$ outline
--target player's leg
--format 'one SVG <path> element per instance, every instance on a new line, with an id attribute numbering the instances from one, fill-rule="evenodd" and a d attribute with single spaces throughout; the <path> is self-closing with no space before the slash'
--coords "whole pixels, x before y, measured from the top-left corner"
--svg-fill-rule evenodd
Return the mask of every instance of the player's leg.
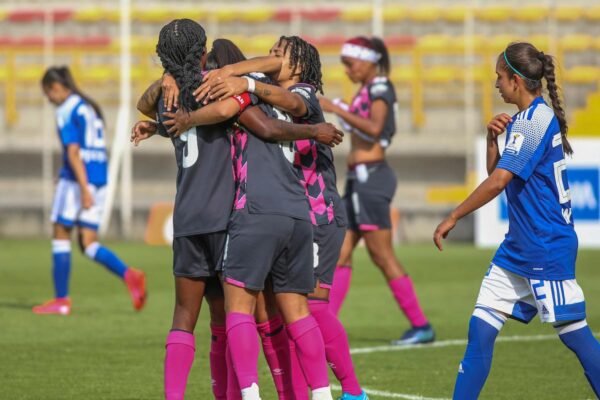
<path id="1" fill-rule="evenodd" d="M 290 399 L 303 400 L 294 394 L 294 383 L 298 383 L 301 392 L 303 376 L 301 370 L 299 374 L 293 376 L 290 354 L 290 342 L 284 325 L 276 303 L 270 280 L 265 281 L 265 290 L 259 293 L 257 300 L 255 315 L 259 335 L 261 339 L 263 353 L 270 369 L 273 380 L 280 400 Z M 305 383 L 304 388 L 304 393 L 307 393 L 307 387 Z M 302 378 L 300 382 L 296 382 L 298 378 Z"/>
<path id="2" fill-rule="evenodd" d="M 355 372 L 350 352 L 348 339 L 345 329 L 339 319 L 332 311 L 329 305 L 330 290 L 337 259 L 339 258 L 341 245 L 345 237 L 345 229 L 334 224 L 321 226 L 313 228 L 315 251 L 315 274 L 316 282 L 314 290 L 308 297 L 309 310 L 317 322 L 324 341 L 327 361 L 341 385 L 343 394 L 342 400 L 363 400 L 368 398 L 359 385 Z"/>
<path id="3" fill-rule="evenodd" d="M 52 251 L 52 274 L 55 292 L 54 298 L 40 305 L 33 307 L 32 312 L 39 314 L 54 314 L 69 315 L 71 308 L 71 303 L 68 290 L 69 284 L 71 265 L 71 230 L 75 222 L 79 208 L 79 189 L 76 183 L 61 179 L 56 188 L 51 215 L 51 220 L 53 224 Z"/>
<path id="4" fill-rule="evenodd" d="M 473 400 L 477 399 L 485 383 L 490 371 L 495 341 L 508 316 L 523 322 L 529 322 L 537 312 L 529 289 L 528 280 L 495 266 L 490 266 L 483 280 L 474 311 L 469 323 L 468 342 L 464 356 L 460 364 L 454 391 L 453 400 Z"/>
<path id="5" fill-rule="evenodd" d="M 146 298 L 146 292 L 145 275 L 142 271 L 129 267 L 113 252 L 98 241 L 97 231 L 97 227 L 82 224 L 79 229 L 78 239 L 81 251 L 90 259 L 102 265 L 108 270 L 124 281 L 130 294 L 131 299 L 135 310 L 141 310 L 145 304 Z"/>
<path id="6" fill-rule="evenodd" d="M 228 371 L 226 357 L 227 342 L 226 338 L 224 294 L 221 283 L 217 277 L 211 277 L 207 279 L 205 294 L 205 298 L 209 307 L 210 317 L 211 342 L 210 347 L 210 364 L 212 387 L 213 394 L 216 400 L 225 400 L 227 397 L 227 377 Z"/>
<path id="7" fill-rule="evenodd" d="M 403 267 L 395 255 L 392 243 L 392 236 L 391 229 L 385 229 L 363 232 L 365 243 L 372 261 L 381 270 L 387 281 L 390 289 L 398 305 L 413 327 L 403 334 L 400 340 L 393 341 L 392 343 L 400 345 L 432 342 L 435 338 L 435 333 L 424 314 L 421 307 L 411 279 L 406 273 Z M 389 207 L 387 212 L 389 215 Z"/>
<path id="8" fill-rule="evenodd" d="M 205 278 L 195 278 L 175 276 L 175 285 L 176 299 L 172 325 L 166 341 L 166 352 L 164 366 L 164 381 L 165 399 L 170 400 L 179 400 L 184 398 L 188 376 L 194 360 L 195 350 L 195 339 L 193 334 L 201 307 L 201 303 L 205 292 L 206 283 Z"/>
<path id="9" fill-rule="evenodd" d="M 340 255 L 335 271 L 329 298 L 329 305 L 334 315 L 338 315 L 350 287 L 352 272 L 352 254 L 361 237 L 360 233 L 356 230 L 347 229 L 344 240 L 341 248 Z"/>

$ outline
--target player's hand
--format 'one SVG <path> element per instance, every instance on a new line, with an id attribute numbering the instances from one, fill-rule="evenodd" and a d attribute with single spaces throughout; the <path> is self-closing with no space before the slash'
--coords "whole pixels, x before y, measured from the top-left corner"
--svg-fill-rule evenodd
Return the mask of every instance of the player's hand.
<path id="1" fill-rule="evenodd" d="M 319 102 L 321 107 L 324 113 L 325 112 L 334 113 L 337 107 L 332 101 L 324 97 L 319 97 Z"/>
<path id="2" fill-rule="evenodd" d="M 135 146 L 138 146 L 140 142 L 147 139 L 151 137 L 156 133 L 158 128 L 156 122 L 150 121 L 145 120 L 141 121 L 136 122 L 136 123 L 132 129 L 131 134 L 130 141 L 134 143 Z"/>
<path id="3" fill-rule="evenodd" d="M 171 74 L 165 73 L 162 78 L 162 83 L 161 85 L 165 107 L 167 111 L 171 111 L 173 106 L 174 107 L 178 108 L 179 89 L 175 80 Z"/>
<path id="4" fill-rule="evenodd" d="M 87 188 L 83 188 L 81 192 L 81 200 L 82 206 L 84 209 L 88 209 L 92 207 L 94 203 L 93 197 L 90 192 Z"/>
<path id="5" fill-rule="evenodd" d="M 225 79 L 233 75 L 233 68 L 229 65 L 222 68 L 213 70 L 208 72 L 204 77 L 201 86 L 194 91 L 193 94 L 196 98 L 196 102 L 200 102 L 204 100 L 204 104 L 208 104 L 208 95 L 212 87 L 216 86 L 216 84 Z"/>
<path id="6" fill-rule="evenodd" d="M 179 109 L 176 113 L 168 112 L 163 113 L 163 116 L 167 118 L 163 123 L 168 129 L 168 133 L 173 137 L 178 137 L 192 127 L 190 120 L 190 114 Z"/>
<path id="7" fill-rule="evenodd" d="M 455 227 L 457 220 L 451 216 L 448 216 L 445 220 L 440 223 L 436 229 L 433 236 L 433 240 L 437 248 L 441 251 L 443 250 L 442 239 L 446 239 L 450 231 Z"/>
<path id="8" fill-rule="evenodd" d="M 331 123 L 320 123 L 315 125 L 314 125 L 316 130 L 315 139 L 317 142 L 325 144 L 331 147 L 333 147 L 341 143 L 343 140 L 344 133 L 338 129 Z"/>
<path id="9" fill-rule="evenodd" d="M 217 82 L 214 87 L 211 88 L 207 99 L 214 100 L 216 99 L 221 100 L 228 98 L 232 96 L 242 94 L 248 90 L 248 82 L 245 78 L 237 77 L 232 76 Z"/>
<path id="10" fill-rule="evenodd" d="M 512 117 L 505 113 L 496 115 L 487 125 L 488 139 L 494 139 L 505 132 L 507 125 L 512 121 Z"/>

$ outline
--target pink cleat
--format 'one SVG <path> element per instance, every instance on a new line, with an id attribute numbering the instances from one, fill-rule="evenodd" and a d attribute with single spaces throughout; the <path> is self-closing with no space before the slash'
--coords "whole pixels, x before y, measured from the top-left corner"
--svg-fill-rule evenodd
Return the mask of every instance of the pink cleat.
<path id="1" fill-rule="evenodd" d="M 32 309 L 33 312 L 37 314 L 50 314 L 69 315 L 71 311 L 71 302 L 70 298 L 66 297 L 67 298 L 58 298 L 52 299 L 46 302 L 41 305 L 35 306 Z"/>
<path id="2" fill-rule="evenodd" d="M 129 291 L 133 304 L 135 310 L 140 311 L 144 307 L 146 300 L 147 295 L 145 281 L 146 280 L 144 272 L 133 268 L 129 267 L 125 274 L 124 280 Z"/>

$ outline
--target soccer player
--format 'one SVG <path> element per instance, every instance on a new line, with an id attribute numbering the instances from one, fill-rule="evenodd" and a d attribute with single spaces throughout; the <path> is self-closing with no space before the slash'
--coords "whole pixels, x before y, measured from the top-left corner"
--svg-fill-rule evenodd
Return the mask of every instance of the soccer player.
<path id="1" fill-rule="evenodd" d="M 343 326 L 329 308 L 328 300 L 334 272 L 346 230 L 346 218 L 344 206 L 337 191 L 333 154 L 329 147 L 311 140 L 295 141 L 296 153 L 294 164 L 301 176 L 301 182 L 309 200 L 315 247 L 315 270 L 316 285 L 309 297 L 309 309 L 319 325 L 325 344 L 327 360 L 342 386 L 342 399 L 369 399 L 358 383 L 350 355 L 347 335 Z M 316 48 L 297 36 L 282 36 L 271 48 L 269 57 L 262 57 L 227 66 L 221 70 L 209 72 L 197 93 L 197 98 L 204 99 L 207 92 L 209 98 L 220 99 L 246 92 L 250 83 L 247 79 L 236 77 L 254 71 L 268 73 L 280 86 L 255 81 L 253 92 L 263 101 L 291 114 L 296 122 L 315 124 L 325 121 L 316 93 L 322 91 L 320 56 Z M 274 362 L 269 362 L 272 372 L 280 368 L 276 360 L 286 351 L 278 346 L 281 342 L 273 342 L 269 331 L 261 332 L 265 354 L 274 345 Z M 296 400 L 307 399 L 307 390 L 302 371 L 293 367 L 293 380 Z M 276 317 L 269 320 L 263 317 L 259 324 L 259 333 L 262 327 L 277 327 Z M 283 387 L 278 390 L 282 399 Z M 265 341 L 271 342 L 265 347 Z"/>
<path id="2" fill-rule="evenodd" d="M 351 150 L 348 160 L 349 167 L 344 198 L 349 219 L 349 225 L 339 259 L 330 296 L 330 306 L 334 313 L 338 313 L 348 291 L 352 272 L 351 266 L 352 254 L 359 240 L 363 237 L 371 259 L 384 275 L 396 301 L 413 327 L 392 344 L 402 345 L 433 342 L 435 335 L 419 304 L 412 281 L 395 255 L 392 243 L 390 204 L 396 189 L 396 176 L 385 160 L 385 151 L 395 133 L 395 116 L 397 109 L 395 90 L 389 80 L 390 64 L 388 52 L 382 40 L 378 38 L 356 37 L 349 40 L 343 45 L 341 59 L 346 69 L 346 73 L 353 83 L 360 83 L 361 87 L 350 105 L 322 98 L 321 105 L 324 111 L 336 114 L 351 133 Z"/>
<path id="3" fill-rule="evenodd" d="M 586 376 L 596 395 L 600 397 L 600 345 L 587 325 L 583 291 L 575 280 L 575 266 L 578 244 L 571 214 L 571 201 L 564 155 L 572 155 L 572 149 L 567 139 L 567 124 L 564 110 L 561 105 L 556 82 L 554 60 L 528 43 L 511 43 L 499 56 L 496 65 L 496 87 L 505 102 L 516 106 L 519 110 L 515 115 L 499 114 L 487 124 L 487 169 L 489 177 L 437 227 L 434 236 L 435 245 L 442 251 L 442 241 L 454 227 L 458 220 L 484 205 L 506 190 L 508 204 L 509 230 L 493 259 L 485 275 L 469 326 L 468 343 L 464 357 L 460 365 L 454 392 L 454 399 L 468 400 L 478 398 L 490 371 L 495 340 L 507 319 L 512 318 L 528 324 L 539 311 L 542 322 L 553 324 L 562 342 L 575 353 L 582 365 Z M 499 153 L 497 137 L 507 131 L 504 154 Z M 552 107 L 547 104 L 542 96 L 544 79 Z"/>
<path id="4" fill-rule="evenodd" d="M 47 97 L 56 107 L 56 117 L 59 136 L 63 150 L 63 165 L 60 172 L 52 210 L 53 234 L 52 246 L 55 298 L 32 308 L 35 314 L 55 314 L 68 315 L 71 311 L 71 300 L 69 296 L 69 282 L 71 266 L 71 232 L 74 226 L 78 226 L 78 241 L 80 249 L 88 258 L 101 264 L 125 282 L 135 310 L 142 310 L 146 300 L 145 277 L 143 272 L 128 266 L 110 250 L 99 243 L 97 232 L 103 211 L 107 179 L 107 160 L 102 111 L 98 105 L 78 89 L 68 67 L 51 67 L 45 73 L 41 81 L 42 89 Z"/>

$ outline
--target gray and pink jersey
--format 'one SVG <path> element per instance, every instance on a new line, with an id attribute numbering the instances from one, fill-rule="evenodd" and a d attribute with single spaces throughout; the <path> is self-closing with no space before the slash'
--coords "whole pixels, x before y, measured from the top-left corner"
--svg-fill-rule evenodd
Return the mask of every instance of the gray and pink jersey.
<path id="1" fill-rule="evenodd" d="M 351 130 L 353 134 L 356 134 L 366 141 L 374 143 L 379 140 L 380 145 L 385 148 L 390 145 L 392 137 L 396 131 L 395 116 L 397 112 L 397 100 L 395 90 L 388 77 L 380 76 L 375 78 L 370 82 L 362 87 L 352 101 L 349 108 L 350 112 L 366 119 L 370 118 L 371 107 L 374 101 L 378 100 L 382 100 L 388 105 L 388 111 L 383 128 L 378 139 L 376 139 L 356 129 Z"/>
<path id="2" fill-rule="evenodd" d="M 234 210 L 247 209 L 249 213 L 262 214 L 281 215 L 307 221 L 311 221 L 308 202 L 303 187 L 298 184 L 299 177 L 293 165 L 296 152 L 294 142 L 268 142 L 259 138 L 240 127 L 234 133 L 232 137 L 232 149 L 234 172 L 236 183 L 234 206 Z M 291 122 L 291 117 L 268 105 L 261 103 L 257 105 L 269 118 L 276 118 Z M 252 96 L 254 105 L 258 103 L 258 99 Z"/>
<path id="3" fill-rule="evenodd" d="M 294 165 L 300 176 L 300 182 L 309 201 L 311 222 L 317 226 L 330 224 L 335 220 L 341 221 L 345 225 L 345 213 L 338 210 L 343 205 L 336 186 L 336 175 L 333 160 L 333 154 L 330 147 L 319 143 L 311 139 L 295 140 L 295 153 Z M 308 112 L 303 118 L 295 118 L 294 123 L 318 124 L 325 121 L 316 93 L 316 89 L 311 85 L 299 83 L 290 87 L 290 91 L 299 95 L 305 103 Z"/>

